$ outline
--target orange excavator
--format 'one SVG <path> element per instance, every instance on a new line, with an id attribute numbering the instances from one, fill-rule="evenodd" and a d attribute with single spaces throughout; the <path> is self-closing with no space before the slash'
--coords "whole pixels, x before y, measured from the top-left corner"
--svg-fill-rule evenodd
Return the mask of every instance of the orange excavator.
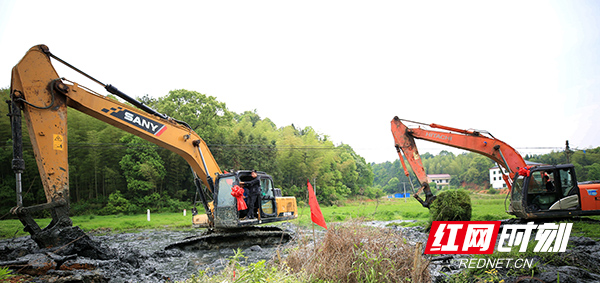
<path id="1" fill-rule="evenodd" d="M 528 166 L 523 158 L 514 148 L 485 131 L 466 130 L 435 124 L 425 124 L 395 117 L 391 122 L 391 128 L 398 154 L 406 176 L 411 178 L 405 160 L 409 163 L 422 187 L 413 196 L 425 207 L 429 207 L 436 198 L 431 192 L 425 171 L 414 139 L 420 139 L 481 154 L 495 161 L 503 172 L 502 176 L 509 190 L 510 205 L 507 210 L 508 213 L 522 219 L 549 218 L 556 218 L 591 215 L 600 215 L 600 181 L 595 181 L 578 183 L 573 164 Z M 411 129 L 402 122 L 419 125 Z M 422 191 L 425 195 L 425 201 L 419 195 Z"/>
<path id="2" fill-rule="evenodd" d="M 104 84 L 52 54 L 47 46 L 39 45 L 31 48 L 12 70 L 10 113 L 13 142 L 13 169 L 16 175 L 17 206 L 11 210 L 17 215 L 27 231 L 40 247 L 59 246 L 82 237 L 82 232 L 75 229 L 69 216 L 69 178 L 67 128 L 67 106 L 75 109 L 176 153 L 185 159 L 190 166 L 205 215 L 193 214 L 193 226 L 228 232 L 259 224 L 293 219 L 298 216 L 295 197 L 282 197 L 281 190 L 274 187 L 272 178 L 264 172 L 257 172 L 261 189 L 259 219 L 242 219 L 238 213 L 237 203 L 231 192 L 235 185 L 251 180 L 251 171 L 222 172 L 204 140 L 186 123 L 167 116 L 130 97 L 113 86 Z M 21 178 L 24 168 L 21 126 L 22 113 L 25 118 L 35 157 L 48 203 L 29 206 L 24 206 L 22 198 Z M 127 104 L 94 92 L 78 84 L 59 77 L 50 60 L 56 60 L 102 86 L 108 91 L 129 103 Z M 45 228 L 41 229 L 31 215 L 33 211 L 50 210 L 52 222 Z"/>

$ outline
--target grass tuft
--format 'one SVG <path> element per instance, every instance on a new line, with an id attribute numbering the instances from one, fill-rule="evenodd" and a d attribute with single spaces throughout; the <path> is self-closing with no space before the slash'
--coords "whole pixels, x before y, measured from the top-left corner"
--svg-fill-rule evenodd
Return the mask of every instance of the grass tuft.
<path id="1" fill-rule="evenodd" d="M 467 221 L 471 220 L 472 212 L 470 195 L 464 190 L 447 190 L 440 193 L 430 207 L 430 217 L 431 221 Z"/>
<path id="2" fill-rule="evenodd" d="M 290 267 L 294 272 L 303 272 L 310 275 L 310 282 L 429 282 L 430 276 L 427 266 L 428 262 L 421 254 L 420 248 L 406 244 L 401 234 L 387 229 L 363 226 L 356 222 L 332 225 L 325 235 L 323 239 L 318 241 L 316 245 L 309 244 L 311 237 L 301 239 L 297 249 L 290 252 L 286 260 L 286 266 Z"/>

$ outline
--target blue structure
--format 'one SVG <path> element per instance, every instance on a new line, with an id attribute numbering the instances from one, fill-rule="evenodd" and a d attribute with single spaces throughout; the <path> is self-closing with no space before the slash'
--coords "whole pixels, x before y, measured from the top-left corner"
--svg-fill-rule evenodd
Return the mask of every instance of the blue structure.
<path id="1" fill-rule="evenodd" d="M 393 195 L 389 195 L 388 198 L 403 198 L 407 197 L 406 198 L 410 197 L 410 193 L 405 193 L 407 194 L 401 193 L 397 193 Z"/>

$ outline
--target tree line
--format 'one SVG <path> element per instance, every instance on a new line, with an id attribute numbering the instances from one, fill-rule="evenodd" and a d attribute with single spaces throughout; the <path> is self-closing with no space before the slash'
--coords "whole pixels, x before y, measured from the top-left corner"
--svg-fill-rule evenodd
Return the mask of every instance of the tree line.
<path id="1" fill-rule="evenodd" d="M 311 127 L 299 128 L 292 125 L 277 127 L 269 118 L 261 118 L 255 110 L 236 113 L 228 110 L 225 103 L 201 93 L 180 89 L 160 98 L 142 97 L 138 100 L 162 113 L 187 123 L 205 140 L 221 169 L 227 171 L 254 169 L 272 174 L 276 186 L 282 189 L 284 195 L 296 196 L 299 201 L 307 201 L 306 180 L 310 180 L 317 192 L 317 198 L 322 205 L 337 205 L 350 198 L 374 198 L 403 191 L 404 185 L 410 192 L 411 182 L 416 189 L 419 185 L 413 173 L 410 180 L 405 175 L 399 161 L 369 164 L 347 144 L 336 145 L 325 135 L 318 133 Z M 73 109 L 68 109 L 68 136 L 70 195 L 71 211 L 75 214 L 139 213 L 148 208 L 160 211 L 174 211 L 189 207 L 194 200 L 195 190 L 191 169 L 185 160 L 176 154 Z M 492 160 L 474 153 L 455 154 L 443 150 L 438 155 L 422 154 L 423 165 L 428 174 L 450 174 L 452 178 L 450 185 L 457 188 L 471 186 L 481 189 L 489 189 L 489 168 L 495 166 Z M 14 173 L 11 168 L 12 158 L 12 145 L 10 124 L 6 107 L 0 107 L 0 216 L 5 217 L 16 202 Z M 600 180 L 600 148 L 572 151 L 568 156 L 562 152 L 531 156 L 524 156 L 526 160 L 548 164 L 574 163 L 579 181 Z M 23 122 L 26 170 L 22 177 L 25 205 L 45 203 L 46 198 L 39 175 L 27 131 Z M 0 89 L 0 99 L 9 100 L 9 89 Z"/>
<path id="2" fill-rule="evenodd" d="M 491 188 L 489 180 L 489 169 L 497 165 L 492 160 L 477 153 L 467 152 L 456 155 L 451 152 L 443 150 L 437 155 L 426 153 L 421 155 L 426 174 L 451 174 L 450 188 L 471 188 L 477 190 L 486 190 Z M 574 165 L 578 182 L 600 180 L 600 147 L 591 149 L 568 151 L 553 151 L 547 154 L 533 155 L 525 155 L 524 160 L 549 165 L 554 165 L 571 163 Z M 374 186 L 381 189 L 386 194 L 403 193 L 405 185 L 407 192 L 411 192 L 413 186 L 417 190 L 420 186 L 415 176 L 409 168 L 410 178 L 405 175 L 399 160 L 392 162 L 386 162 L 372 165 L 374 177 Z M 430 185 L 435 189 L 435 183 Z"/>
<path id="3" fill-rule="evenodd" d="M 488 173 L 490 168 L 494 166 L 494 162 L 490 159 L 481 155 L 472 152 L 455 155 L 454 153 L 444 150 L 435 156 L 430 153 L 421 154 L 423 166 L 427 174 L 447 174 L 451 175 L 450 186 L 456 188 L 468 186 L 474 186 L 478 188 L 489 188 L 489 182 Z M 372 164 L 374 175 L 374 186 L 381 188 L 387 194 L 403 192 L 405 186 L 407 192 L 411 192 L 414 186 L 415 191 L 421 187 L 413 172 L 409 168 L 410 176 L 406 176 L 399 160 L 392 162 L 388 162 L 377 164 Z M 436 188 L 433 183 L 431 188 Z"/>
<path id="4" fill-rule="evenodd" d="M 247 170 L 253 169 L 266 172 L 273 176 L 276 187 L 282 188 L 284 195 L 294 195 L 301 201 L 306 201 L 306 181 L 311 180 L 316 188 L 319 201 L 325 205 L 337 204 L 346 199 L 358 195 L 373 198 L 382 194 L 373 190 L 373 174 L 370 165 L 347 144 L 336 145 L 325 135 L 318 133 L 311 127 L 298 128 L 293 125 L 278 127 L 269 118 L 262 118 L 254 111 L 235 113 L 228 110 L 224 102 L 198 92 L 181 89 L 171 91 L 165 96 L 158 98 L 143 97 L 138 98 L 145 104 L 175 119 L 186 122 L 205 140 L 222 171 Z M 148 208 L 159 210 L 171 210 L 188 208 L 194 199 L 196 189 L 194 185 L 192 172 L 186 161 L 176 154 L 87 115 L 68 108 L 68 136 L 70 195 L 71 211 L 75 214 L 93 213 L 97 214 L 130 213 L 141 212 Z M 0 145 L 0 212 L 7 213 L 15 204 L 15 177 L 11 168 L 12 148 L 10 121 L 6 116 L 8 108 L 3 106 L 0 110 Z M 25 206 L 47 202 L 24 121 L 23 125 L 26 171 L 22 174 Z M 9 89 L 1 89 L 1 100 L 9 100 Z"/>

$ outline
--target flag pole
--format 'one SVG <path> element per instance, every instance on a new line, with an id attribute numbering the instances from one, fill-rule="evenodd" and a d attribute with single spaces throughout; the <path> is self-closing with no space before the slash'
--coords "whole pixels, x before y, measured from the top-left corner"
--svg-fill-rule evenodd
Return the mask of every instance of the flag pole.
<path id="1" fill-rule="evenodd" d="M 316 254 L 317 248 L 317 244 L 315 230 L 315 224 L 313 220 L 312 225 L 313 234 L 314 244 L 314 248 Z M 316 188 L 313 188 L 313 192 L 315 193 L 315 198 L 316 196 Z M 316 186 L 316 181 L 315 184 Z M 316 177 L 315 178 L 316 180 Z"/>
<path id="2" fill-rule="evenodd" d="M 307 189 L 309 197 L 308 202 L 311 212 L 311 218 L 313 226 L 313 237 L 315 252 L 317 251 L 316 240 L 315 223 L 316 224 L 326 229 L 327 229 L 327 226 L 317 201 L 316 196 L 313 189 L 311 184 L 307 179 Z"/>
<path id="3" fill-rule="evenodd" d="M 314 250 L 316 254 L 317 248 L 317 244 L 315 230 L 315 224 L 313 221 L 312 226 L 313 233 L 313 237 L 314 241 L 313 239 Z"/>

